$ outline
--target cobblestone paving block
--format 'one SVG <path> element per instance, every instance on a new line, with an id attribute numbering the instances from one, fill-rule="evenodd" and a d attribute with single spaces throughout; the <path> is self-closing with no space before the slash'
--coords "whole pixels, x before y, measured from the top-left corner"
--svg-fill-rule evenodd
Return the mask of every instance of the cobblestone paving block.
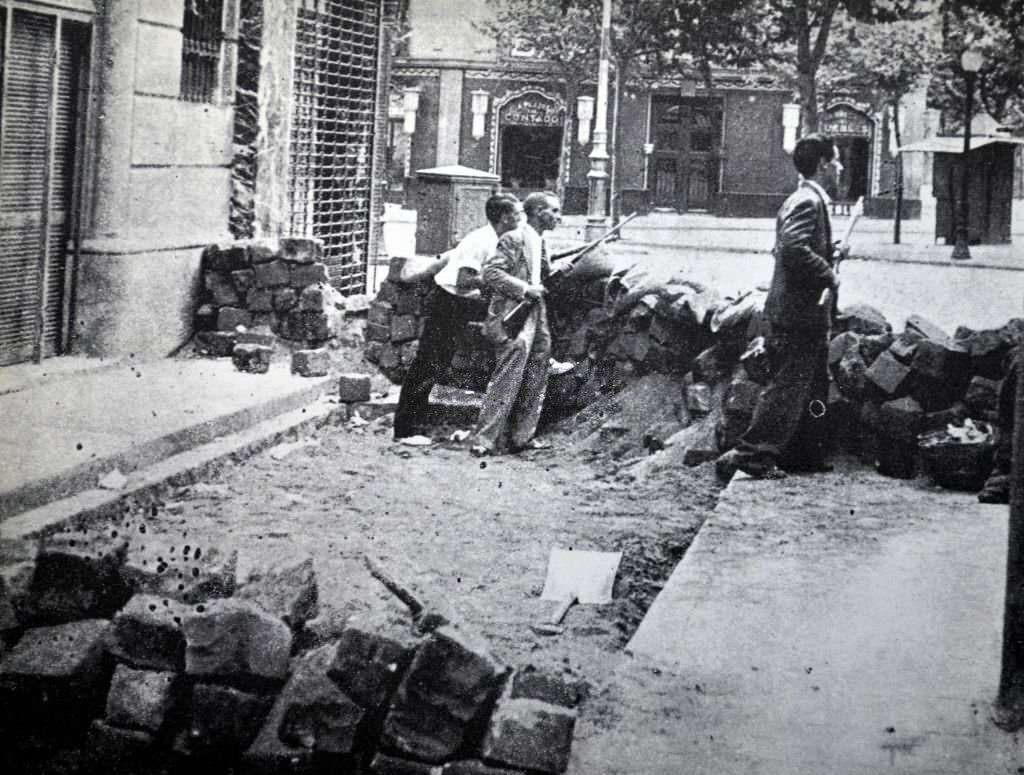
<path id="1" fill-rule="evenodd" d="M 71 623 L 28 629 L 0 663 L 0 682 L 5 686 L 19 686 L 49 688 L 63 684 L 90 685 L 103 680 L 104 652 L 105 635 L 111 623 L 105 619 L 84 619 Z"/>
<path id="2" fill-rule="evenodd" d="M 237 306 L 239 302 L 239 295 L 230 275 L 220 271 L 205 271 L 203 278 L 204 287 L 210 299 L 218 306 Z"/>
<path id="3" fill-rule="evenodd" d="M 889 349 L 896 339 L 892 333 L 887 332 L 882 334 L 872 335 L 867 335 L 862 337 L 859 344 L 859 351 L 866 364 L 870 364 L 874 362 L 881 353 Z"/>
<path id="4" fill-rule="evenodd" d="M 244 295 L 254 286 L 255 280 L 255 273 L 253 269 L 247 268 L 248 269 L 237 270 L 230 273 L 231 280 L 236 290 L 239 294 Z"/>
<path id="5" fill-rule="evenodd" d="M 834 375 L 835 383 L 843 390 L 844 394 L 852 398 L 858 398 L 862 396 L 866 386 L 868 366 L 861 353 L 859 348 L 851 348 L 845 352 L 834 368 Z"/>
<path id="6" fill-rule="evenodd" d="M 290 287 L 278 289 L 274 292 L 273 303 L 274 309 L 279 312 L 287 312 L 295 307 L 299 299 L 299 295 L 297 290 Z"/>
<path id="7" fill-rule="evenodd" d="M 191 703 L 191 719 L 188 746 L 193 749 L 207 749 L 214 748 L 221 752 L 240 752 L 246 749 L 256 736 L 272 705 L 273 697 L 242 691 L 231 687 L 200 683 L 193 685 Z"/>
<path id="8" fill-rule="evenodd" d="M 249 557 L 243 553 L 237 569 L 236 599 L 252 601 L 266 612 L 279 617 L 295 631 L 318 613 L 318 587 L 313 558 L 308 555 L 280 558 L 270 565 L 250 562 Z"/>
<path id="9" fill-rule="evenodd" d="M 200 603 L 212 598 L 230 597 L 234 593 L 238 555 L 237 549 L 226 552 L 216 547 L 193 544 L 184 539 L 140 535 L 132 540 L 127 557 L 120 571 L 122 575 L 135 591 L 158 595 L 188 603 Z"/>
<path id="10" fill-rule="evenodd" d="M 528 775 L 522 770 L 488 764 L 480 760 L 474 759 L 465 759 L 446 763 L 440 768 L 440 775 Z"/>
<path id="11" fill-rule="evenodd" d="M 284 261 L 279 259 L 275 259 L 266 263 L 259 264 L 255 266 L 255 273 L 254 277 L 255 287 L 264 289 L 287 285 L 291 282 L 291 273 L 289 265 Z"/>
<path id="12" fill-rule="evenodd" d="M 290 764 L 308 762 L 316 755 L 343 756 L 353 752 L 359 727 L 365 711 L 341 691 L 327 676 L 327 670 L 334 654 L 334 644 L 327 644 L 299 658 L 293 674 L 275 701 L 256 738 L 246 752 L 245 759 L 262 770 L 278 772 Z"/>
<path id="13" fill-rule="evenodd" d="M 918 402 L 909 396 L 883 403 L 880 407 L 880 431 L 889 438 L 908 443 L 915 442 L 924 418 L 924 411 Z"/>
<path id="14" fill-rule="evenodd" d="M 233 330 L 218 330 L 216 331 L 201 331 L 196 334 L 196 342 L 199 353 L 215 357 L 230 357 L 237 343 L 237 332 Z M 217 325 L 219 324 L 219 313 Z"/>
<path id="15" fill-rule="evenodd" d="M 376 775 L 440 775 L 441 768 L 425 763 L 394 756 L 378 753 L 374 757 L 370 765 L 370 772 Z"/>
<path id="16" fill-rule="evenodd" d="M 308 342 L 322 342 L 329 338 L 331 331 L 331 320 L 330 316 L 322 312 L 312 311 L 299 311 L 300 323 L 299 329 L 300 333 L 300 338 Z"/>
<path id="17" fill-rule="evenodd" d="M 399 752 L 424 761 L 438 763 L 451 756 L 462 746 L 468 724 L 498 691 L 505 676 L 505 668 L 489 652 L 484 641 L 447 625 L 434 631 L 417 650 L 413 661 L 399 685 L 384 723 L 383 737 L 385 744 Z"/>
<path id="18" fill-rule="evenodd" d="M 133 596 L 126 606 L 114 616 L 107 637 L 106 648 L 118 660 L 134 667 L 162 671 L 182 671 L 185 665 L 185 639 L 182 626 L 185 617 L 192 610 L 191 606 L 159 595 L 139 594 Z"/>
<path id="19" fill-rule="evenodd" d="M 248 310 L 253 313 L 268 312 L 272 312 L 274 308 L 273 303 L 274 291 L 268 288 L 253 287 L 247 291 L 245 299 L 245 304 Z"/>
<path id="20" fill-rule="evenodd" d="M 408 367 L 415 361 L 418 353 L 419 340 L 403 343 L 400 348 L 400 361 L 402 365 Z"/>
<path id="21" fill-rule="evenodd" d="M 347 373 L 339 375 L 339 400 L 344 403 L 353 403 L 370 401 L 371 379 L 369 375 L 356 373 Z"/>
<path id="22" fill-rule="evenodd" d="M 930 340 L 937 343 L 944 343 L 950 340 L 949 334 L 939 326 L 931 321 L 919 315 L 910 315 L 906 321 L 905 330 L 920 337 L 922 339 Z"/>
<path id="23" fill-rule="evenodd" d="M 905 331 L 895 338 L 888 351 L 900 362 L 908 365 L 912 360 L 918 344 L 923 338 L 919 334 L 909 331 Z"/>
<path id="24" fill-rule="evenodd" d="M 404 286 L 398 288 L 393 302 L 396 314 L 401 315 L 410 315 L 419 316 L 422 312 L 422 297 L 417 287 Z"/>
<path id="25" fill-rule="evenodd" d="M 909 386 L 910 369 L 899 362 L 890 353 L 886 352 L 881 354 L 867 370 L 865 376 L 868 381 L 880 390 L 883 395 L 890 397 L 896 397 L 905 393 Z"/>
<path id="26" fill-rule="evenodd" d="M 32 622 L 40 624 L 60 623 L 89 618 L 109 618 L 127 602 L 133 592 L 120 575 L 127 553 L 127 543 L 122 537 L 113 537 L 104 530 L 67 531 L 48 537 L 41 542 L 26 604 L 29 609 L 26 613 Z"/>
<path id="27" fill-rule="evenodd" d="M 330 369 L 330 354 L 324 347 L 319 349 L 298 350 L 293 353 L 291 364 L 291 372 L 304 377 L 315 377 L 326 376 Z"/>
<path id="28" fill-rule="evenodd" d="M 398 344 L 409 341 L 418 337 L 419 333 L 419 319 L 412 315 L 400 315 L 396 314 L 391 318 L 390 327 L 390 338 L 392 342 Z"/>
<path id="29" fill-rule="evenodd" d="M 853 305 L 849 307 L 844 307 L 837 316 L 836 327 L 837 332 L 851 331 L 863 335 L 875 335 L 891 332 L 892 327 L 883 314 L 875 308 L 868 305 Z"/>
<path id="30" fill-rule="evenodd" d="M 275 238 L 258 238 L 250 240 L 246 243 L 247 253 L 249 262 L 254 265 L 267 263 L 276 259 L 280 255 L 281 249 L 279 241 Z"/>
<path id="31" fill-rule="evenodd" d="M 386 610 L 372 610 L 352 616 L 342 632 L 328 674 L 346 694 L 365 708 L 374 709 L 382 707 L 396 687 L 421 640 L 414 632 L 407 615 Z"/>
<path id="32" fill-rule="evenodd" d="M 162 729 L 175 702 L 179 675 L 175 672 L 136 670 L 124 665 L 118 665 L 112 679 L 106 705 L 106 722 L 115 726 L 145 730 L 154 733 Z"/>
<path id="33" fill-rule="evenodd" d="M 859 348 L 861 336 L 853 332 L 845 332 L 832 337 L 829 345 L 828 362 L 830 366 L 836 365 L 851 348 Z"/>
<path id="34" fill-rule="evenodd" d="M 717 344 L 704 350 L 693 359 L 692 370 L 695 381 L 713 383 L 727 376 L 731 364 L 727 365 L 729 359 L 725 358 L 723 348 Z"/>
<path id="35" fill-rule="evenodd" d="M 393 304 L 377 300 L 371 303 L 368 312 L 368 323 L 383 326 L 390 328 L 391 319 L 394 313 L 394 309 Z"/>
<path id="36" fill-rule="evenodd" d="M 313 264 L 292 265 L 290 273 L 289 282 L 291 286 L 296 289 L 300 289 L 310 286 L 329 283 L 329 273 L 326 265 L 322 263 L 311 263 Z"/>
<path id="37" fill-rule="evenodd" d="M 198 605 L 184 618 L 183 627 L 186 640 L 186 671 L 189 675 L 280 680 L 287 676 L 292 636 L 288 626 L 280 619 L 263 611 L 252 602 L 230 599 L 212 601 L 205 605 Z"/>
<path id="38" fill-rule="evenodd" d="M 969 364 L 969 358 L 966 352 L 954 346 L 948 341 L 939 342 L 932 340 L 925 339 L 918 342 L 910 367 L 913 373 L 933 380 L 944 381 L 950 380 L 964 382 Z"/>
<path id="39" fill-rule="evenodd" d="M 514 767 L 548 773 L 560 773 L 565 771 L 568 765 L 577 713 L 573 710 L 530 699 L 514 699 L 503 697 L 495 708 L 481 749 L 484 760 Z"/>
<path id="40" fill-rule="evenodd" d="M 380 352 L 378 363 L 379 367 L 383 370 L 397 369 L 401 363 L 401 352 L 400 347 L 387 343 L 383 346 Z"/>
<path id="41" fill-rule="evenodd" d="M 389 261 L 389 267 L 386 279 L 389 283 L 404 284 L 402 281 L 402 272 L 409 258 L 402 256 L 392 256 Z"/>
<path id="42" fill-rule="evenodd" d="M 260 326 L 257 322 L 259 316 L 254 314 L 253 319 L 254 326 L 248 330 L 238 332 L 236 338 L 237 344 L 255 344 L 273 348 L 277 342 L 277 337 L 272 331 L 269 326 L 265 327 Z"/>
<path id="43" fill-rule="evenodd" d="M 582 699 L 584 689 L 581 683 L 576 681 L 570 682 L 555 674 L 531 665 L 527 665 L 513 672 L 509 686 L 509 697 L 513 699 L 532 699 L 567 708 L 576 708 Z"/>
<path id="44" fill-rule="evenodd" d="M 323 244 L 322 240 L 315 238 L 284 237 L 280 239 L 280 254 L 282 258 L 301 264 L 309 264 L 321 260 L 323 253 Z"/>
<path id="45" fill-rule="evenodd" d="M 104 771 L 111 773 L 126 773 L 137 772 L 136 767 L 151 754 L 155 744 L 154 735 L 146 731 L 134 729 L 128 729 L 112 725 L 101 719 L 95 719 L 90 726 L 87 738 L 87 747 L 84 753 L 85 759 L 95 765 L 101 766 Z"/>
<path id="46" fill-rule="evenodd" d="M 252 315 L 248 310 L 236 307 L 221 307 L 218 312 L 217 327 L 218 331 L 224 331 L 233 332 L 240 326 L 247 328 L 252 325 Z"/>
<path id="47" fill-rule="evenodd" d="M 307 311 L 323 311 L 327 303 L 327 295 L 325 287 L 321 285 L 311 285 L 302 289 L 300 295 L 299 306 L 300 310 Z"/>
<path id="48" fill-rule="evenodd" d="M 232 353 L 232 360 L 237 370 L 250 373 L 259 374 L 266 373 L 269 369 L 273 353 L 273 349 L 264 345 L 248 344 L 237 344 Z"/>
<path id="49" fill-rule="evenodd" d="M 964 401 L 972 417 L 981 418 L 988 412 L 997 411 L 998 399 L 1001 382 L 980 376 L 973 376 L 970 381 L 964 396 Z"/>
<path id="50" fill-rule="evenodd" d="M 712 409 L 712 391 L 709 385 L 703 382 L 696 382 L 686 387 L 686 408 L 692 415 L 701 416 L 708 414 Z"/>
<path id="51" fill-rule="evenodd" d="M 35 572 L 38 542 L 27 540 L 8 540 L 0 539 L 0 616 L 0 632 L 29 624 L 31 616 L 30 593 L 31 585 Z"/>
<path id="52" fill-rule="evenodd" d="M 204 268 L 228 272 L 245 268 L 249 261 L 246 243 L 240 242 L 226 242 L 209 246 L 204 250 L 203 263 Z"/>
<path id="53" fill-rule="evenodd" d="M 217 321 L 218 309 L 215 305 L 207 303 L 200 305 L 193 318 L 196 332 L 206 332 L 215 330 Z"/>

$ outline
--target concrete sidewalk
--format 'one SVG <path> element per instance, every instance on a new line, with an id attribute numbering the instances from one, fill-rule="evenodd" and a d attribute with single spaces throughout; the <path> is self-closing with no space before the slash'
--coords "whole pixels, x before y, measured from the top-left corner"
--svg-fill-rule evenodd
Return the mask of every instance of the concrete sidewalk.
<path id="1" fill-rule="evenodd" d="M 50 359 L 41 364 L 16 367 L 10 373 L 0 369 L 0 414 L 4 419 L 4 432 L 0 442 L 0 519 L 97 486 L 100 477 L 116 469 L 126 475 L 181 452 L 244 429 L 256 423 L 312 403 L 334 383 L 330 377 L 307 379 L 290 374 L 287 363 L 274 363 L 268 373 L 260 375 L 237 372 L 230 359 L 168 359 L 138 363 L 105 364 L 87 359 Z"/>
<path id="2" fill-rule="evenodd" d="M 1007 517 L 1006 507 L 979 505 L 973 495 L 936 490 L 921 483 L 887 479 L 850 462 L 844 471 L 772 482 L 735 478 L 626 648 L 633 654 L 618 674 L 624 715 L 615 726 L 628 732 L 614 741 L 596 735 L 584 739 L 575 754 L 575 772 L 725 775 L 791 775 L 907 773 L 1011 773 L 1024 763 L 1024 742 L 996 728 L 987 718 L 999 676 Z M 645 679 L 661 685 L 659 707 L 630 702 L 630 685 Z"/>

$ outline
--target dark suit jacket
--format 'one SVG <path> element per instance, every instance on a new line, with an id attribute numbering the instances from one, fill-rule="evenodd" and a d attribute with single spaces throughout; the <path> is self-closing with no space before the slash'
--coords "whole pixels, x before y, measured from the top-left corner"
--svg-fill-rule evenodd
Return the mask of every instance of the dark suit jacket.
<path id="1" fill-rule="evenodd" d="M 525 290 L 530 284 L 532 257 L 524 232 L 525 226 L 505 233 L 500 237 L 494 254 L 483 261 L 481 272 L 482 285 L 492 293 L 484 326 L 484 332 L 492 342 L 501 342 L 507 339 L 501 324 L 502 318 L 525 297 Z M 546 255 L 541 255 L 541 282 L 545 281 L 550 273 L 550 263 Z"/>
<path id="2" fill-rule="evenodd" d="M 789 196 L 778 213 L 776 227 L 776 241 L 773 253 L 775 264 L 771 286 L 765 304 L 765 315 L 774 328 L 814 333 L 827 330 L 830 323 L 830 305 L 818 305 L 822 291 L 833 283 L 835 276 L 833 271 L 831 223 L 825 202 L 817 191 L 807 182 L 802 182 L 797 190 Z"/>

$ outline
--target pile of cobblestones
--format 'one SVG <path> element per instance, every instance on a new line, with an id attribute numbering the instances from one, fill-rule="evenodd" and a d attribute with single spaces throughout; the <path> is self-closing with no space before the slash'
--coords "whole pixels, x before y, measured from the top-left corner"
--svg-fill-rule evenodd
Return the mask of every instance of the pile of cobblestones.
<path id="1" fill-rule="evenodd" d="M 327 266 L 322 261 L 322 243 L 317 239 L 297 238 L 264 239 L 238 241 L 206 247 L 202 260 L 203 287 L 201 301 L 194 318 L 197 350 L 202 354 L 221 357 L 231 356 L 239 370 L 262 373 L 268 370 L 276 346 L 282 339 L 299 352 L 293 359 L 293 370 L 305 376 L 320 376 L 326 373 L 328 359 L 323 347 L 329 340 L 343 338 L 347 331 L 347 318 L 364 313 L 368 302 L 365 297 L 343 297 L 329 284 Z"/>
<path id="2" fill-rule="evenodd" d="M 567 768 L 580 693 L 556 677 L 529 669 L 512 670 L 492 655 L 479 636 L 441 615 L 412 617 L 394 607 L 368 609 L 335 628 L 317 626 L 318 586 L 313 560 L 308 555 L 277 559 L 273 565 L 259 565 L 239 555 L 147 533 L 145 524 L 125 521 L 110 529 L 60 533 L 37 542 L 4 543 L 0 580 L 0 627 L 5 651 L 0 666 L 0 719 L 7 772 L 17 772 L 65 747 L 79 751 L 75 771 L 196 771 L 430 773 L 472 774 L 559 773 Z"/>

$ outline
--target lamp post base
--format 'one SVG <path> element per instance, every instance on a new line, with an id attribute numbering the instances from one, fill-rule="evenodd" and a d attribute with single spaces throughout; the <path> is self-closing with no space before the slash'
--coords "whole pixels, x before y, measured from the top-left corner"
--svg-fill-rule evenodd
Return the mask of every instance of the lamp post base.
<path id="1" fill-rule="evenodd" d="M 957 239 L 953 251 L 951 255 L 951 259 L 956 260 L 967 260 L 971 259 L 971 254 L 966 240 Z"/>

